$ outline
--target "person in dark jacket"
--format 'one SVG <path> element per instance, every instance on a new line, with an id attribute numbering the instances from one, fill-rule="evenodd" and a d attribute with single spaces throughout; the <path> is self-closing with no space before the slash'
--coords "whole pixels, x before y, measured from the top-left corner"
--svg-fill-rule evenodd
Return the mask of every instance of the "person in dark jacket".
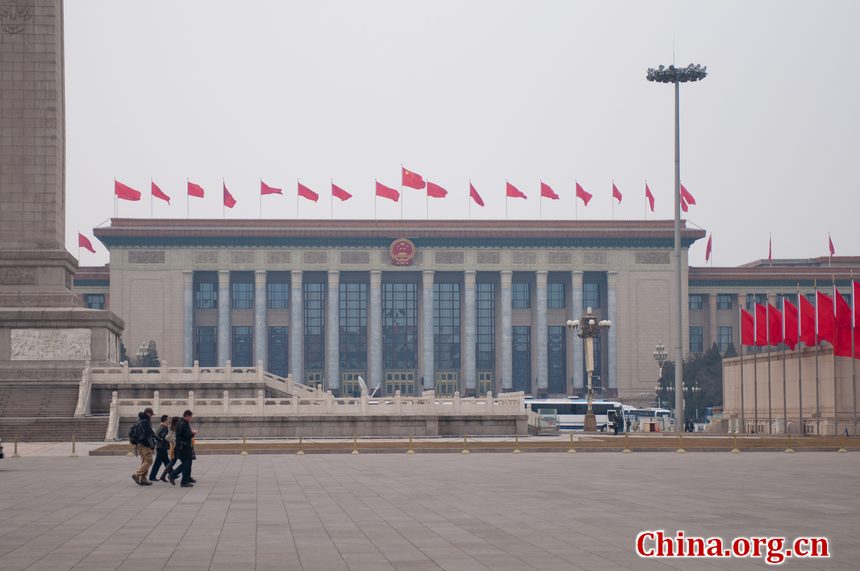
<path id="1" fill-rule="evenodd" d="M 136 435 L 134 443 L 137 455 L 140 457 L 141 463 L 139 468 L 131 477 L 138 484 L 144 486 L 148 486 L 152 484 L 146 477 L 153 462 L 153 454 L 155 447 L 155 437 L 150 420 L 154 413 L 152 408 L 148 407 L 138 415 L 138 420 L 133 430 Z"/>
<path id="2" fill-rule="evenodd" d="M 177 425 L 175 436 L 175 454 L 177 459 L 182 463 L 177 467 L 167 476 L 170 483 L 174 485 L 177 477 L 181 474 L 181 487 L 193 487 L 193 480 L 191 477 L 191 467 L 194 454 L 193 445 L 193 439 L 198 430 L 192 428 L 191 423 L 193 415 L 192 411 L 187 410 L 183 413 L 183 417 Z"/>
<path id="3" fill-rule="evenodd" d="M 168 423 L 169 415 L 162 415 L 160 424 L 155 433 L 155 440 L 156 444 L 155 451 L 155 459 L 149 474 L 149 481 L 156 481 L 158 478 L 158 471 L 163 466 L 167 467 L 170 462 L 168 451 L 169 445 L 166 439 L 169 429 Z M 166 482 L 167 469 L 159 480 Z"/>

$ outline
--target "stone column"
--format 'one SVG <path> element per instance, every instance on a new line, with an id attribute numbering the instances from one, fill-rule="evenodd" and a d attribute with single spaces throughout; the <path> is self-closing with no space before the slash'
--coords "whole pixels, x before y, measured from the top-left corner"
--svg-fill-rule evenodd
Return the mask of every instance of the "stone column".
<path id="1" fill-rule="evenodd" d="M 188 367 L 193 366 L 193 343 L 194 339 L 193 321 L 194 309 L 193 286 L 193 271 L 187 270 L 183 272 L 183 313 L 184 317 L 183 344 L 183 366 Z"/>
<path id="2" fill-rule="evenodd" d="M 709 323 L 709 343 L 703 348 L 706 350 L 713 344 L 718 342 L 717 303 L 717 292 L 712 292 L 708 295 Z"/>
<path id="3" fill-rule="evenodd" d="M 534 320 L 536 331 L 535 337 L 537 346 L 536 348 L 537 362 L 537 392 L 545 392 L 548 388 L 548 337 L 547 314 L 547 280 L 548 272 L 544 270 L 536 271 L 535 319 Z"/>
<path id="4" fill-rule="evenodd" d="M 290 345 L 289 362 L 289 371 L 294 382 L 304 383 L 303 350 L 304 327 L 303 318 L 303 271 L 294 269 L 291 273 L 290 312 L 290 320 L 289 341 Z"/>
<path id="5" fill-rule="evenodd" d="M 369 312 L 368 319 L 368 386 L 370 390 L 382 384 L 383 376 L 382 341 L 382 271 L 373 269 L 370 273 Z"/>
<path id="6" fill-rule="evenodd" d="M 230 357 L 230 310 L 231 306 L 230 287 L 230 274 L 229 270 L 220 270 L 218 273 L 219 286 L 218 295 L 218 338 L 217 342 L 218 360 L 218 365 L 223 368 L 226 364 L 226 362 Z"/>
<path id="7" fill-rule="evenodd" d="M 326 311 L 326 352 L 325 359 L 326 367 L 325 374 L 328 390 L 339 391 L 340 378 L 339 365 L 339 271 L 331 269 L 328 273 L 327 306 Z"/>
<path id="8" fill-rule="evenodd" d="M 603 385 L 609 388 L 618 388 L 617 369 L 617 333 L 619 325 L 617 321 L 618 312 L 617 311 L 617 272 L 611 271 L 607 273 L 607 292 L 608 318 L 611 322 L 611 326 L 608 332 L 608 372 L 609 376 L 608 383 Z"/>
<path id="9" fill-rule="evenodd" d="M 512 271 L 506 270 L 500 272 L 501 298 L 500 304 L 502 329 L 501 338 L 501 365 L 502 387 L 503 391 L 511 391 L 513 387 L 512 378 L 513 365 L 512 358 Z"/>
<path id="10" fill-rule="evenodd" d="M 434 271 L 430 270 L 426 270 L 422 272 L 422 310 L 421 314 L 423 345 L 423 363 L 422 372 L 424 389 L 431 389 L 435 386 L 434 379 L 434 360 L 433 293 Z"/>
<path id="11" fill-rule="evenodd" d="M 254 365 L 257 366 L 257 361 L 261 361 L 264 369 L 267 367 L 267 340 L 268 340 L 266 319 L 267 303 L 266 293 L 267 283 L 267 274 L 265 270 L 255 270 L 254 318 Z"/>
<path id="12" fill-rule="evenodd" d="M 476 274 L 475 270 L 466 270 L 464 274 L 464 288 L 462 354 L 462 374 L 461 393 L 469 391 L 470 395 L 477 389 L 476 353 Z"/>
<path id="13" fill-rule="evenodd" d="M 573 361 L 573 392 L 585 387 L 584 372 L 584 367 L 583 342 L 575 333 L 571 336 Z M 571 299 L 571 310 L 570 319 L 579 319 L 583 314 L 583 271 L 573 271 L 572 276 Z"/>

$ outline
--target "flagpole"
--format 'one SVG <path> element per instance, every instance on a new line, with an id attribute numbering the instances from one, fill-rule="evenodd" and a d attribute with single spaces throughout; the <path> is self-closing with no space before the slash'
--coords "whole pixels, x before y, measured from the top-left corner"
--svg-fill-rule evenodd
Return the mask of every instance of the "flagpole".
<path id="1" fill-rule="evenodd" d="M 644 219 L 647 220 L 647 214 L 649 206 L 648 198 L 646 193 L 644 207 Z M 647 179 L 645 179 L 646 190 L 648 188 L 647 183 Z"/>
<path id="2" fill-rule="evenodd" d="M 330 192 L 330 219 L 334 220 L 333 213 L 334 195 Z M 331 190 L 333 186 L 333 178 L 331 178 L 330 181 L 330 190 L 331 192 Z"/>
<path id="3" fill-rule="evenodd" d="M 772 398 L 772 392 L 771 361 L 771 343 L 769 327 L 770 329 L 770 313 L 769 302 L 765 309 L 766 309 L 767 355 L 768 382 L 767 383 L 768 415 L 768 434 L 773 433 Z"/>
<path id="4" fill-rule="evenodd" d="M 741 305 L 739 301 L 738 306 L 739 323 L 741 324 L 741 329 L 739 339 L 741 375 L 740 398 L 740 419 L 742 432 L 746 434 L 745 419 L 745 415 L 744 411 L 745 407 L 744 396 L 744 373 L 743 354 L 744 350 L 743 339 L 743 319 Z"/>
<path id="5" fill-rule="evenodd" d="M 612 179 L 613 189 L 613 195 L 611 199 L 611 215 L 613 222 L 614 220 L 614 216 L 615 200 L 614 191 L 615 187 L 614 183 L 614 179 Z"/>
<path id="6" fill-rule="evenodd" d="M 575 220 L 578 220 L 578 199 L 575 192 L 574 196 L 575 212 Z M 577 184 L 578 180 L 577 182 L 575 178 L 575 184 Z"/>
<path id="7" fill-rule="evenodd" d="M 377 218 L 377 199 L 376 188 L 375 186 L 374 199 L 374 220 L 378 219 Z M 378 184 L 378 180 L 374 181 Z"/>
<path id="8" fill-rule="evenodd" d="M 151 177 L 150 196 L 150 208 L 151 220 L 153 217 L 153 205 L 152 186 L 152 179 Z"/>
<path id="9" fill-rule="evenodd" d="M 223 192 L 226 187 L 225 179 L 222 176 L 222 218 L 226 219 L 226 206 L 225 201 L 224 192 Z"/>
<path id="10" fill-rule="evenodd" d="M 425 211 L 426 219 L 429 220 L 429 194 L 427 194 L 425 189 Z"/>
<path id="11" fill-rule="evenodd" d="M 471 205 L 472 201 L 471 194 L 471 181 L 469 178 L 470 191 L 468 195 L 467 196 L 467 205 L 468 217 L 470 221 L 471 219 Z"/>
<path id="12" fill-rule="evenodd" d="M 542 208 L 543 196 L 541 195 L 539 195 L 539 217 L 542 221 Z"/>
<path id="13" fill-rule="evenodd" d="M 403 163 L 401 163 L 401 169 L 400 200 L 400 215 L 402 221 L 403 217 L 405 197 L 403 193 Z"/>
<path id="14" fill-rule="evenodd" d="M 190 206 L 188 190 L 188 177 L 186 180 L 186 219 L 190 218 Z"/>
<path id="15" fill-rule="evenodd" d="M 855 321 L 856 313 L 856 300 L 854 283 L 853 268 L 850 271 L 851 295 L 852 300 L 851 315 L 851 326 L 852 364 L 852 392 L 853 414 L 853 433 L 856 437 L 857 431 L 857 389 L 856 366 L 856 357 L 857 359 L 856 348 L 855 329 L 857 325 Z"/>
<path id="16" fill-rule="evenodd" d="M 754 419 L 754 428 L 753 432 L 757 434 L 759 432 L 758 421 L 758 402 L 757 381 L 758 349 L 758 345 L 754 343 Z M 754 327 L 754 340 L 757 340 L 758 326 L 757 322 L 758 318 L 758 313 L 755 309 L 755 304 L 753 305 Z"/>
<path id="17" fill-rule="evenodd" d="M 297 192 L 296 197 L 296 219 L 298 222 L 299 218 L 299 199 L 298 188 L 299 180 L 297 177 L 297 183 L 296 188 Z"/>
<path id="18" fill-rule="evenodd" d="M 260 185 L 259 206 L 259 218 L 262 219 L 262 180 L 260 177 Z"/>
<path id="19" fill-rule="evenodd" d="M 799 281 L 797 287 L 798 334 L 797 356 L 798 360 L 798 398 L 799 408 L 800 436 L 805 436 L 805 426 L 803 418 L 802 381 L 802 360 L 803 352 L 800 343 L 801 307 Z"/>
<path id="20" fill-rule="evenodd" d="M 837 396 L 836 358 L 835 347 L 834 345 L 832 357 L 833 369 L 834 411 L 834 435 L 838 435 L 838 419 Z M 838 322 L 836 317 L 837 297 L 837 290 L 835 284 L 835 275 L 832 275 L 832 291 L 834 314 L 834 332 L 838 339 Z"/>
<path id="21" fill-rule="evenodd" d="M 816 435 L 820 435 L 820 381 L 819 358 L 818 318 L 818 313 L 817 280 L 814 280 L 815 302 L 815 348 L 816 394 Z"/>
<path id="22" fill-rule="evenodd" d="M 784 408 L 783 415 L 783 423 L 784 433 L 788 433 L 787 408 L 787 401 L 786 358 L 786 350 L 785 337 L 786 333 L 785 322 L 785 300 L 784 289 L 781 289 L 782 303 L 782 354 L 782 364 L 783 394 L 783 404 Z"/>
<path id="23" fill-rule="evenodd" d="M 116 178 L 114 177 L 115 186 L 114 199 L 114 218 L 118 218 L 118 201 L 116 191 Z"/>

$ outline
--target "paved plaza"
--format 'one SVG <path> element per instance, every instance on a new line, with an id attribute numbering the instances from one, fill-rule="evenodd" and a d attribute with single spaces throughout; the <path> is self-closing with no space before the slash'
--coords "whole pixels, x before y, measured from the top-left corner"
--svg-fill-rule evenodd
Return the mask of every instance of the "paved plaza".
<path id="1" fill-rule="evenodd" d="M 159 483 L 143 489 L 129 479 L 137 459 L 122 457 L 29 457 L 0 460 L 0 569 L 312 569 L 317 570 L 464 569 L 727 569 L 766 568 L 763 560 L 641 560 L 634 553 L 635 533 L 644 529 L 684 530 L 688 534 L 729 538 L 740 535 L 825 535 L 831 539 L 831 560 L 789 560 L 782 566 L 794 569 L 856 569 L 860 563 L 860 502 L 857 491 L 860 453 L 768 453 L 632 453 L 415 454 L 203 456 L 194 466 L 199 485 L 190 490 Z"/>

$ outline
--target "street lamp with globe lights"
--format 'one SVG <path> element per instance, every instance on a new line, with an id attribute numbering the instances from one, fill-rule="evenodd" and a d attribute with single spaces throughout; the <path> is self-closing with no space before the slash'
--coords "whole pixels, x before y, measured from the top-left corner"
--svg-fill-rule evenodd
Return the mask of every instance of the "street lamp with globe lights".
<path id="1" fill-rule="evenodd" d="M 661 403 L 660 392 L 662 388 L 661 383 L 663 372 L 663 367 L 668 358 L 668 354 L 665 345 L 659 340 L 652 355 L 655 360 L 658 364 L 658 382 L 656 387 L 657 401 L 658 408 L 662 408 Z"/>
<path id="2" fill-rule="evenodd" d="M 592 313 L 592 308 L 588 307 L 584 316 L 580 319 L 568 320 L 567 326 L 572 335 L 575 331 L 585 344 L 585 360 L 587 376 L 587 409 L 584 424 L 584 432 L 596 432 L 596 420 L 593 410 L 593 393 L 592 380 L 594 368 L 594 338 L 611 327 L 611 323 L 608 319 L 598 321 L 596 316 Z"/>

